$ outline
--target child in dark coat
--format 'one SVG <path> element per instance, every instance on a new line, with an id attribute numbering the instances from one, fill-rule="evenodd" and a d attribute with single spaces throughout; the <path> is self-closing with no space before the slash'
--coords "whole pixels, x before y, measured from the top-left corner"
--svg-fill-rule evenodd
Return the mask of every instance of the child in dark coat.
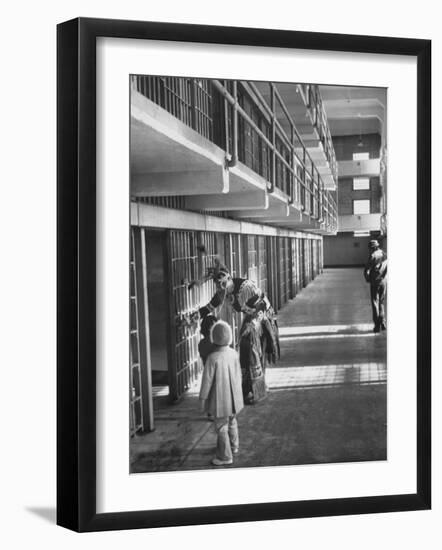
<path id="1" fill-rule="evenodd" d="M 232 341 L 232 332 L 230 326 L 223 321 L 218 321 L 213 327 L 211 333 L 211 341 L 215 345 L 215 349 L 207 358 L 203 374 L 201 388 L 199 396 L 202 408 L 214 416 L 214 421 L 217 438 L 216 456 L 212 460 L 212 465 L 219 466 L 233 464 L 233 455 L 239 451 L 239 443 L 238 426 L 236 416 L 244 406 L 242 390 L 241 370 L 238 353 L 229 346 Z"/>
<path id="2" fill-rule="evenodd" d="M 208 315 L 203 318 L 201 324 L 200 331 L 202 338 L 198 345 L 198 351 L 204 365 L 209 354 L 215 349 L 215 345 L 211 342 L 210 337 L 210 333 L 213 326 L 217 321 L 216 317 L 213 315 Z"/>
<path id="3" fill-rule="evenodd" d="M 216 347 L 212 342 L 210 338 L 210 333 L 212 328 L 217 321 L 217 319 L 214 315 L 210 315 L 210 314 L 202 319 L 200 330 L 202 337 L 198 345 L 198 351 L 204 366 L 205 366 L 207 358 L 216 348 Z M 210 421 L 213 421 L 213 416 L 208 412 L 207 416 Z"/>

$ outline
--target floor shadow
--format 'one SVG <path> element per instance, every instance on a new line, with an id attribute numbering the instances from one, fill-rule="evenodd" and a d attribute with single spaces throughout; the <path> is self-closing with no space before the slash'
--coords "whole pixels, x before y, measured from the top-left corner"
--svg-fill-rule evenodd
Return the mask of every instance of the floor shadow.
<path id="1" fill-rule="evenodd" d="M 43 519 L 53 524 L 57 523 L 56 522 L 56 508 L 54 507 L 27 507 L 26 510 L 31 513 L 42 518 Z"/>

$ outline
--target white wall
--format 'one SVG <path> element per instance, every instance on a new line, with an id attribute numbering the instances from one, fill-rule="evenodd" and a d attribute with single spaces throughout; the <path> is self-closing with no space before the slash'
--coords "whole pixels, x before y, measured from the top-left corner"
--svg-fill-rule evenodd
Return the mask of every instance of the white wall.
<path id="1" fill-rule="evenodd" d="M 338 217 L 338 228 L 340 232 L 368 230 L 373 231 L 379 231 L 381 228 L 381 218 L 382 214 L 378 213 L 373 214 L 344 215 Z"/>
<path id="2" fill-rule="evenodd" d="M 1 387 L 1 507 L 2 527 L 0 537 L 5 548 L 90 549 L 100 546 L 109 549 L 140 545 L 146 548 L 269 548 L 273 547 L 306 548 L 373 549 L 440 548 L 442 514 L 441 491 L 441 392 L 434 392 L 434 511 L 423 512 L 211 526 L 78 535 L 54 526 L 55 486 L 55 86 L 55 24 L 64 20 L 81 16 L 294 29 L 298 30 L 427 38 L 433 38 L 433 99 L 442 98 L 442 41 L 437 2 L 429 0 L 397 3 L 373 0 L 364 14 L 352 0 L 301 2 L 278 1 L 258 4 L 253 0 L 225 0 L 218 6 L 206 0 L 155 2 L 81 0 L 5 3 L 2 12 L 2 70 L 1 103 L 2 151 L 1 174 L 2 296 L 1 303 L 2 321 L 1 370 L 4 377 Z M 434 251 L 435 278 L 440 276 L 441 216 L 435 220 Z M 433 388 L 441 388 L 441 338 L 435 339 Z M 440 334 L 441 289 L 434 287 L 435 334 Z M 434 128 L 442 122 L 440 103 L 433 106 Z M 434 164 L 433 182 L 441 182 L 441 162 Z M 440 131 L 434 131 L 434 151 L 442 150 Z M 441 188 L 434 184 L 433 205 L 441 203 Z"/>

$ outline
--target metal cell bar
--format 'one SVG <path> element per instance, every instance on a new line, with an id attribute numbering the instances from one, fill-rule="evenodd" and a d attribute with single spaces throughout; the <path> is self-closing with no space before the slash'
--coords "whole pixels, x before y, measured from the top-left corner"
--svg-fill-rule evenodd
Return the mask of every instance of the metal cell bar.
<path id="1" fill-rule="evenodd" d="M 143 420 L 144 431 L 150 431 L 154 430 L 152 383 L 150 344 L 148 306 L 147 268 L 146 245 L 145 229 L 142 228 L 134 232 L 134 243 L 137 293 L 138 327 L 139 357 L 139 371 L 141 386 L 141 396 L 140 409 Z"/>
<path id="2" fill-rule="evenodd" d="M 177 323 L 178 310 L 177 306 L 175 288 L 177 276 L 177 266 L 174 260 L 174 251 L 176 248 L 176 231 L 169 230 L 166 235 L 166 280 L 172 281 L 168 286 L 169 321 L 168 342 L 168 363 L 169 399 L 173 401 L 177 400 L 180 394 L 178 375 L 176 366 L 178 352 L 176 344 L 178 338 Z"/>

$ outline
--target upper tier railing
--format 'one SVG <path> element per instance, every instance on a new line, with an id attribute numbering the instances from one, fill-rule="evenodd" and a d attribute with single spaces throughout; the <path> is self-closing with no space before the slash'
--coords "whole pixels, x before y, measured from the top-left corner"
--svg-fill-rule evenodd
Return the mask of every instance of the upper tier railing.
<path id="1" fill-rule="evenodd" d="M 240 81 L 148 76 L 135 75 L 131 77 L 133 88 L 225 151 L 230 165 L 240 161 L 266 180 L 268 191 L 273 192 L 275 187 L 286 194 L 289 204 L 295 203 L 309 216 L 323 225 L 327 231 L 337 231 L 337 210 L 336 203 L 331 193 L 325 189 L 321 176 L 305 145 L 285 104 L 275 85 L 269 82 L 271 103 L 267 102 L 253 83 Z M 283 123 L 276 117 L 276 112 L 285 116 Z M 313 102 L 315 92 L 307 91 Z M 290 129 L 287 134 L 284 126 Z"/>

